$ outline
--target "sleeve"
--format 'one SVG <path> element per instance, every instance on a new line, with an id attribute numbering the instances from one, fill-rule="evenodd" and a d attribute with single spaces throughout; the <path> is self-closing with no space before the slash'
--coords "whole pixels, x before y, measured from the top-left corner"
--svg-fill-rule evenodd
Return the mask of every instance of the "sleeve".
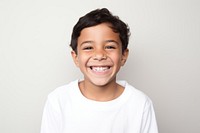
<path id="1" fill-rule="evenodd" d="M 48 96 L 44 109 L 42 119 L 41 128 L 41 132 L 39 133 L 61 133 L 61 115 L 58 102 L 54 101 L 56 100 L 50 99 Z"/>
<path id="2" fill-rule="evenodd" d="M 158 129 L 156 119 L 154 110 L 153 105 L 150 99 L 147 99 L 144 110 L 143 114 L 142 123 L 141 129 L 141 133 L 158 133 Z"/>

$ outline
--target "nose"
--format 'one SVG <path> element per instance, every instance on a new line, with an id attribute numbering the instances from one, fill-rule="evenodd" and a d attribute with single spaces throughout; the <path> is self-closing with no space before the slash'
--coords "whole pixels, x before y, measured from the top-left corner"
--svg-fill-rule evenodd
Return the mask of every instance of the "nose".
<path id="1" fill-rule="evenodd" d="M 107 58 L 106 53 L 104 50 L 100 49 L 97 50 L 96 48 L 93 59 L 95 60 L 102 61 L 100 60 L 105 60 Z"/>

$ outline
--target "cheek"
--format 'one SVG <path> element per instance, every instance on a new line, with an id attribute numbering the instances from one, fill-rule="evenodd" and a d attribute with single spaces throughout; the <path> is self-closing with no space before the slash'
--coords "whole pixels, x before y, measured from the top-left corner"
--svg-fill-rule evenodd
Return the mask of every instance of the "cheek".
<path id="1" fill-rule="evenodd" d="M 78 56 L 78 60 L 79 66 L 82 65 L 86 64 L 87 60 L 87 56 L 79 54 L 81 55 Z"/>
<path id="2" fill-rule="evenodd" d="M 111 57 L 114 63 L 120 65 L 121 63 L 121 57 L 120 56 L 115 54 L 116 55 L 114 55 Z"/>

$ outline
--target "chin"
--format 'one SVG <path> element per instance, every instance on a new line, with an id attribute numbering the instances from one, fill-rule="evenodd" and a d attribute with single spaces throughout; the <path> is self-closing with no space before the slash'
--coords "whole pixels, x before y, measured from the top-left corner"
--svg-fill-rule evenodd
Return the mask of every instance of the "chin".
<path id="1" fill-rule="evenodd" d="M 101 87 L 108 85 L 108 84 L 113 82 L 113 80 L 109 79 L 103 79 L 99 78 L 101 79 L 92 79 L 91 81 L 93 85 Z"/>

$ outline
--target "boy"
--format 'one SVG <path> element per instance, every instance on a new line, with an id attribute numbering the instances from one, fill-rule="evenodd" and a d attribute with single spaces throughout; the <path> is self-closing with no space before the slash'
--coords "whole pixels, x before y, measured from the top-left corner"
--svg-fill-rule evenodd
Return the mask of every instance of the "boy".
<path id="1" fill-rule="evenodd" d="M 71 54 L 77 67 L 79 67 L 84 76 L 83 80 L 77 80 L 72 82 L 67 85 L 57 88 L 56 90 L 49 94 L 44 110 L 41 131 L 41 133 L 157 133 L 157 125 L 151 100 L 147 96 L 124 81 L 116 81 L 116 76 L 121 66 L 125 65 L 128 55 L 128 49 L 127 49 L 129 37 L 129 27 L 117 17 L 112 15 L 107 9 L 103 8 L 92 11 L 79 19 L 79 20 L 73 29 L 71 40 L 71 44 L 72 50 Z"/>

